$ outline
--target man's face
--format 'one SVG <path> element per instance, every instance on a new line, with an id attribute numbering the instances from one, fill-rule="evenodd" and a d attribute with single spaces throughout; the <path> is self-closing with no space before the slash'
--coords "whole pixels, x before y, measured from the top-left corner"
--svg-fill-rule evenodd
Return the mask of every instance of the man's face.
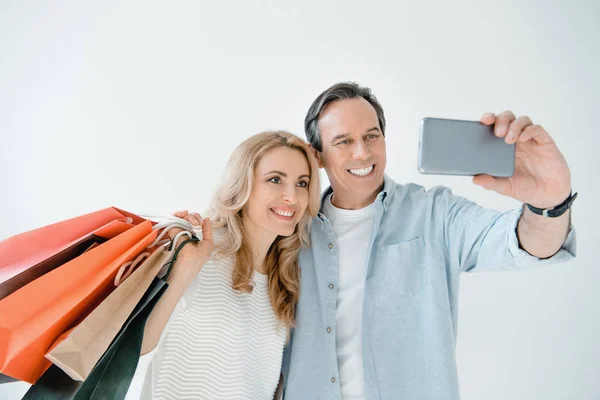
<path id="1" fill-rule="evenodd" d="M 325 168 L 334 192 L 334 204 L 340 208 L 356 209 L 361 208 L 371 203 L 375 199 L 383 184 L 384 173 L 386 162 L 386 150 L 385 139 L 382 133 L 375 109 L 363 97 L 336 101 L 330 104 L 323 110 L 319 119 L 319 127 L 322 144 L 322 152 L 316 153 L 320 166 Z"/>

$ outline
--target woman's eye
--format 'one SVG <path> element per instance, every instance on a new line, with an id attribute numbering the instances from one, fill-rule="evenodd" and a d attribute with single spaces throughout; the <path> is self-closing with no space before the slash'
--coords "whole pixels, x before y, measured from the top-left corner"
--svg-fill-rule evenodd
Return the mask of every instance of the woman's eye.
<path id="1" fill-rule="evenodd" d="M 274 177 L 268 180 L 271 182 L 277 184 L 279 184 L 281 180 L 280 179 L 279 177 Z"/>
<path id="2" fill-rule="evenodd" d="M 299 186 L 304 188 L 308 187 L 308 182 L 304 181 L 300 181 L 298 184 Z"/>

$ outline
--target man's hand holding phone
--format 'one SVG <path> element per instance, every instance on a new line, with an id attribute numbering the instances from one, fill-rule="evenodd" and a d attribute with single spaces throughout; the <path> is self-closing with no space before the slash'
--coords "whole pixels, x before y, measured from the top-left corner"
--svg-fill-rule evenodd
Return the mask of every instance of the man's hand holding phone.
<path id="1" fill-rule="evenodd" d="M 514 173 L 511 177 L 503 178 L 494 177 L 485 174 L 473 176 L 473 182 L 481 187 L 532 205 L 538 208 L 544 208 L 553 207 L 567 199 L 571 191 L 571 177 L 570 170 L 564 157 L 551 137 L 542 126 L 533 123 L 528 116 L 515 117 L 514 113 L 510 111 L 505 111 L 497 115 L 488 112 L 482 116 L 480 122 L 485 125 L 494 127 L 494 133 L 496 137 L 503 138 L 508 145 L 516 144 Z"/>

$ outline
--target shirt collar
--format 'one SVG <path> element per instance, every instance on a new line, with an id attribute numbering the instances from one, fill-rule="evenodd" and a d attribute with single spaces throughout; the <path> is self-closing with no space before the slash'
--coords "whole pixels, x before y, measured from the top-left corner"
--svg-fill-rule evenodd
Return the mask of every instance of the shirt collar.
<path id="1" fill-rule="evenodd" d="M 384 213 L 388 209 L 391 199 L 395 191 L 394 189 L 396 185 L 396 183 L 384 173 L 384 186 L 381 192 L 379 192 L 377 196 L 375 201 L 381 201 L 383 205 Z M 318 218 L 323 221 L 325 217 L 323 213 L 323 206 L 329 194 L 333 193 L 333 189 L 330 185 L 323 193 L 321 199 L 321 204 L 320 209 L 318 214 Z"/>

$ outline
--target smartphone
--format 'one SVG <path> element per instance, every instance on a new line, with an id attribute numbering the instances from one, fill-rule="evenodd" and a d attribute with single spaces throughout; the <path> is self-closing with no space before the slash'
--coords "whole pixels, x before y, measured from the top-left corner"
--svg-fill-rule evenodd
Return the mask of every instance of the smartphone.
<path id="1" fill-rule="evenodd" d="M 471 175 L 486 174 L 498 177 L 509 177 L 513 175 L 515 166 L 515 144 L 506 144 L 504 138 L 496 137 L 493 132 L 494 125 L 487 126 L 478 121 L 469 121 L 434 118 L 424 118 L 420 125 L 420 132 L 418 166 L 419 171 L 424 174 L 453 175 Z"/>

